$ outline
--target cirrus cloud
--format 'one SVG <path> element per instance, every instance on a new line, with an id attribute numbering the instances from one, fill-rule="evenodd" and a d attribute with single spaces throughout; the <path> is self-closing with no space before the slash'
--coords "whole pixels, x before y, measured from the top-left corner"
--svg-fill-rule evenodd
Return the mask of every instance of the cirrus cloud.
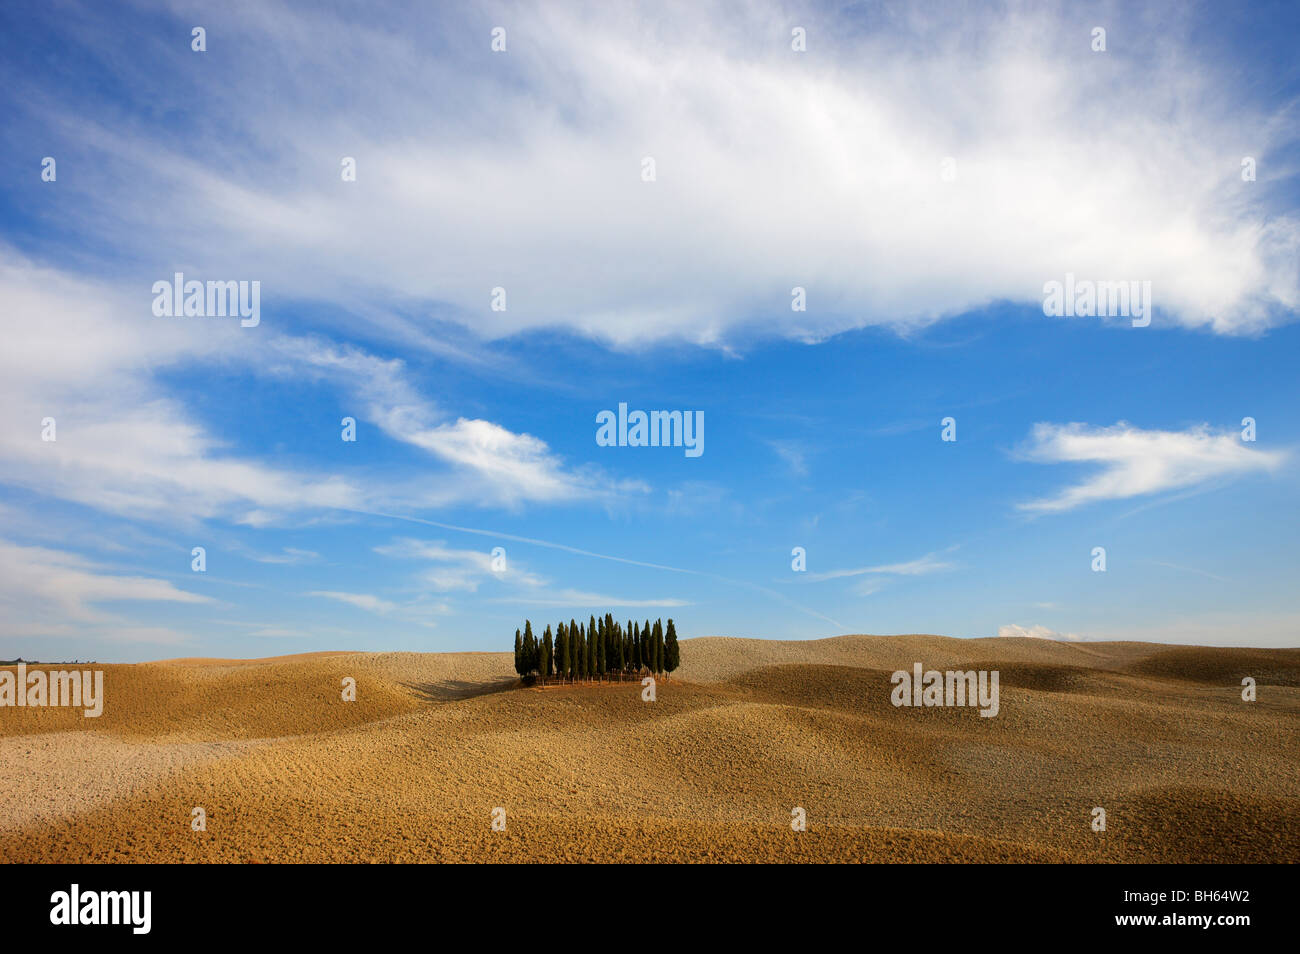
<path id="1" fill-rule="evenodd" d="M 1287 460 L 1287 451 L 1263 450 L 1241 441 L 1237 433 L 1212 431 L 1207 423 L 1182 431 L 1144 430 L 1122 421 L 1111 427 L 1096 427 L 1081 423 L 1034 425 L 1028 444 L 1018 452 L 1022 459 L 1044 463 L 1093 463 L 1101 466 L 1095 474 L 1051 496 L 1019 504 L 1022 510 L 1044 513 L 1061 512 L 1098 501 L 1128 498 L 1174 490 L 1187 489 L 1251 474 L 1274 472 Z"/>

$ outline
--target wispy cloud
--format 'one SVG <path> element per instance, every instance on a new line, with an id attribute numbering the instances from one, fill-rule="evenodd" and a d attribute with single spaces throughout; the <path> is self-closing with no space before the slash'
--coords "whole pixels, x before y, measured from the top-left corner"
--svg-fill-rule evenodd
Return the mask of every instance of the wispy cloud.
<path id="1" fill-rule="evenodd" d="M 113 574 L 78 554 L 43 547 L 23 546 L 0 539 L 0 637 L 26 639 L 48 636 L 83 637 L 119 642 L 181 643 L 187 636 L 173 628 L 139 624 L 106 607 L 123 602 L 141 603 L 205 604 L 214 602 L 210 597 L 179 589 L 168 581 L 145 576 Z"/>
<path id="2" fill-rule="evenodd" d="M 271 334 L 238 337 L 239 326 L 180 326 L 139 316 L 147 297 L 132 301 L 120 288 L 33 265 L 0 246 L 0 294 L 7 302 L 0 321 L 7 347 L 0 350 L 0 398 L 9 410 L 0 426 L 0 456 L 5 482 L 119 515 L 163 521 L 223 518 L 254 527 L 276 523 L 288 515 L 355 507 L 520 506 L 531 503 L 602 502 L 649 489 L 639 480 L 612 480 L 595 468 L 571 469 L 540 439 L 485 420 L 452 416 L 422 395 L 406 374 L 404 362 L 316 339 Z M 440 479 L 317 472 L 244 454 L 214 434 L 158 379 L 167 369 L 221 364 L 235 360 L 250 374 L 327 382 L 384 434 L 441 459 Z M 57 420 L 57 441 L 43 441 L 37 424 L 48 416 Z"/>
<path id="3" fill-rule="evenodd" d="M 1289 456 L 1282 450 L 1265 450 L 1241 441 L 1236 432 L 1215 433 L 1205 424 L 1183 431 L 1142 430 L 1124 421 L 1110 427 L 1096 427 L 1080 423 L 1061 425 L 1040 422 L 1034 426 L 1028 445 L 1019 452 L 1023 459 L 1044 463 L 1090 463 L 1102 465 L 1098 473 L 1049 497 L 1020 504 L 1022 510 L 1045 513 L 1061 512 L 1095 502 L 1197 487 L 1250 474 L 1276 471 Z"/>
<path id="4" fill-rule="evenodd" d="M 955 564 L 939 558 L 939 553 L 930 553 L 913 560 L 891 564 L 885 564 L 849 569 L 841 569 L 812 573 L 801 574 L 797 579 L 804 582 L 818 582 L 836 579 L 869 575 L 898 576 L 918 576 L 954 568 Z"/>
<path id="5" fill-rule="evenodd" d="M 525 433 L 517 433 L 491 421 L 452 416 L 422 395 L 409 378 L 403 360 L 381 358 L 354 346 L 339 346 L 315 339 L 281 337 L 271 345 L 282 364 L 272 365 L 282 371 L 327 374 L 331 381 L 342 386 L 359 405 L 358 416 L 376 425 L 387 437 L 423 450 L 450 465 L 459 481 L 440 481 L 436 490 L 390 488 L 387 493 L 407 504 L 444 505 L 469 499 L 480 505 L 564 502 L 609 499 L 620 494 L 645 492 L 646 484 L 633 480 L 612 481 L 594 468 L 569 469 L 543 440 Z"/>
<path id="6" fill-rule="evenodd" d="M 493 602 L 560 607 L 599 607 L 603 606 L 627 608 L 670 608 L 691 605 L 688 601 L 673 598 L 631 599 L 570 589 L 566 589 L 532 596 L 527 595 L 497 599 Z"/>
<path id="7" fill-rule="evenodd" d="M 250 553 L 249 558 L 257 562 L 269 564 L 284 565 L 292 565 L 315 561 L 320 558 L 318 552 L 289 547 L 283 547 L 280 553 L 270 553 L 264 554 Z"/>
<path id="8" fill-rule="evenodd" d="M 356 593 L 333 591 L 312 591 L 307 595 L 338 601 L 366 611 L 383 615 L 390 613 L 397 608 L 397 604 L 380 598 L 372 594 Z"/>
<path id="9" fill-rule="evenodd" d="M 1068 4 L 965 10 L 936 19 L 920 8 L 899 7 L 867 29 L 844 29 L 839 8 L 808 14 L 809 53 L 792 55 L 788 20 L 765 5 L 692 4 L 689 29 L 680 29 L 675 5 L 545 4 L 510 8 L 510 48 L 495 70 L 482 67 L 482 14 L 437 4 L 390 15 L 275 3 L 238 5 L 209 24 L 223 39 L 224 82 L 196 85 L 193 54 L 162 30 L 146 57 L 120 57 L 102 40 L 110 12 L 85 7 L 67 19 L 65 44 L 123 89 L 166 74 L 175 82 L 153 89 L 155 116 L 198 107 L 210 121 L 181 138 L 169 124 L 120 124 L 94 89 L 54 98 L 33 78 L 14 74 L 14 129 L 37 124 L 48 149 L 91 154 L 66 189 L 69 221 L 140 262 L 201 261 L 216 269 L 250 261 L 291 295 L 355 302 L 369 314 L 392 316 L 394 301 L 426 303 L 483 337 L 555 326 L 627 344 L 676 336 L 722 344 L 742 326 L 807 341 L 866 324 L 917 327 L 1000 299 L 1038 303 L 1044 281 L 1064 274 L 1148 278 L 1159 289 L 1160 316 L 1226 333 L 1253 331 L 1285 319 L 1297 304 L 1298 221 L 1268 190 L 1232 191 L 1240 157 L 1223 144 L 1252 143 L 1261 168 L 1285 177 L 1288 124 L 1234 71 L 1198 50 L 1193 27 L 1154 8 L 1110 9 L 1111 35 L 1160 39 L 1153 55 L 1091 54 L 1086 27 Z M 338 181 L 340 144 L 358 159 L 357 183 Z M 793 284 L 808 288 L 809 311 L 790 313 Z M 487 308 L 490 288 L 508 288 L 508 310 Z M 641 159 L 648 154 L 657 162 L 657 181 L 641 182 Z M 956 159 L 954 181 L 940 179 L 940 162 Z M 1096 162 L 1093 145 L 1105 140 L 1108 161 Z M 407 333 L 434 341 L 407 318 Z M 446 38 L 431 57 L 429 37 Z M 443 91 L 431 108 L 425 90 Z"/>
<path id="10" fill-rule="evenodd" d="M 536 587 L 546 585 L 547 581 L 521 567 L 517 560 L 504 557 L 499 565 L 489 551 L 451 548 L 443 541 L 431 541 L 402 538 L 374 548 L 375 552 L 386 556 L 431 562 L 439 565 L 421 572 L 418 577 L 421 584 L 440 592 L 460 590 L 474 593 L 485 580 L 492 579 L 521 586 Z"/>
<path id="11" fill-rule="evenodd" d="M 800 442 L 785 440 L 771 440 L 767 443 L 789 467 L 796 476 L 807 476 L 808 472 L 807 457 L 807 450 Z"/>
<path id="12" fill-rule="evenodd" d="M 806 614 L 828 622 L 843 630 L 844 624 L 816 610 L 793 601 L 778 591 L 747 581 L 734 579 L 710 572 L 655 563 L 602 553 L 557 542 L 484 529 L 457 525 L 406 515 L 358 511 L 369 515 L 480 536 L 492 537 L 557 550 L 604 561 L 706 578 L 756 591 Z"/>
<path id="13" fill-rule="evenodd" d="M 1224 583 L 1229 583 L 1230 581 L 1222 576 L 1199 569 L 1162 561 L 1150 561 L 1155 565 L 1180 571 L 1180 572 L 1189 573 Z"/>

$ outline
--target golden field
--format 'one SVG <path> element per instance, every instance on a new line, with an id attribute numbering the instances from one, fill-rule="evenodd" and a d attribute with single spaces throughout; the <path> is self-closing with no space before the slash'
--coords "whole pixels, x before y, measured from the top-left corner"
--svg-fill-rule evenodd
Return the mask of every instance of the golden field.
<path id="1" fill-rule="evenodd" d="M 519 688 L 510 653 L 323 653 L 247 661 L 194 659 L 104 667 L 106 703 L 98 720 L 64 709 L 0 708 L 0 860 L 7 862 L 787 861 L 992 862 L 1029 861 L 1136 862 L 1300 861 L 1300 650 L 1222 649 L 1135 643 L 1064 643 L 1026 639 L 953 639 L 936 636 L 847 636 L 805 643 L 705 637 L 682 642 L 682 668 L 646 703 L 638 683 Z M 983 719 L 976 708 L 894 708 L 889 674 L 918 662 L 928 669 L 999 670 L 1000 713 Z M 1242 676 L 1258 680 L 1258 701 L 1241 700 Z M 1106 808 L 1107 831 L 1091 830 L 1093 806 Z M 356 678 L 357 701 L 341 701 L 341 681 Z M 807 831 L 791 831 L 791 809 L 807 813 Z M 191 809 L 206 811 L 206 831 L 191 830 Z M 496 807 L 506 811 L 506 831 L 491 830 Z"/>

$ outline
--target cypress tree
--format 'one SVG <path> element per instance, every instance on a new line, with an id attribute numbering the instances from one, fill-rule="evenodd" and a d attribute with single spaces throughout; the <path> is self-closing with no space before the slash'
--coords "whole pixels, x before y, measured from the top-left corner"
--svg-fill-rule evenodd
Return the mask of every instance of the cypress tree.
<path id="1" fill-rule="evenodd" d="M 540 670 L 543 677 L 549 678 L 553 675 L 554 665 L 554 647 L 550 624 L 548 624 L 545 631 L 542 644 L 542 665 Z"/>
<path id="2" fill-rule="evenodd" d="M 570 638 L 570 677 L 572 681 L 576 681 L 580 676 L 580 671 L 581 667 L 580 662 L 582 650 L 579 634 L 577 627 L 570 624 L 569 630 Z"/>
<path id="3" fill-rule="evenodd" d="M 565 626 L 562 622 L 558 624 L 556 645 L 557 657 L 557 672 L 561 679 L 567 680 L 571 666 L 571 654 L 567 632 Z"/>
<path id="4" fill-rule="evenodd" d="M 640 634 L 639 623 L 631 622 L 632 640 L 632 666 L 635 672 L 639 672 L 641 667 L 642 660 L 641 647 L 641 638 Z"/>
<path id="5" fill-rule="evenodd" d="M 581 663 L 583 651 L 582 641 L 578 629 L 571 626 L 570 631 L 571 653 L 571 677 L 573 681 L 577 681 L 581 676 Z"/>
<path id="6" fill-rule="evenodd" d="M 670 674 L 680 667 L 680 649 L 673 620 L 670 618 L 667 622 L 667 627 L 665 649 L 665 671 Z"/>
<path id="7" fill-rule="evenodd" d="M 602 671 L 607 675 L 614 670 L 615 656 L 613 642 L 613 633 L 611 628 L 606 625 L 606 621 L 602 618 L 598 622 L 603 634 L 602 642 L 603 650 L 603 667 Z"/>
<path id="8" fill-rule="evenodd" d="M 569 626 L 569 681 L 577 681 L 577 626 Z"/>
<path id="9" fill-rule="evenodd" d="M 652 632 L 652 657 L 653 661 L 652 670 L 657 673 L 662 673 L 663 653 L 663 643 L 662 620 L 656 620 Z"/>
<path id="10" fill-rule="evenodd" d="M 517 673 L 522 677 L 524 673 L 523 666 L 522 638 L 518 627 L 515 634 L 514 655 L 514 667 Z"/>

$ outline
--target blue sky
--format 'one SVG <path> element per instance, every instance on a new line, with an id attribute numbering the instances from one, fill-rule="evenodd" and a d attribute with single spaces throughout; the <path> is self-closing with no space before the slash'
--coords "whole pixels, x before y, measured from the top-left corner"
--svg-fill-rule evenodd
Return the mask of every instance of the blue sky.
<path id="1" fill-rule="evenodd" d="M 457 11 L 234 4 L 215 13 L 182 4 L 8 8 L 0 14 L 0 296 L 5 339 L 0 374 L 0 658 L 132 660 L 192 655 L 245 657 L 318 650 L 504 650 L 522 619 L 674 617 L 680 634 L 802 638 L 868 631 L 1297 646 L 1298 267 L 1296 9 L 1292 6 L 985 5 L 954 13 L 915 5 L 468 6 Z M 623 402 L 633 409 L 703 412 L 704 454 L 690 459 L 680 447 L 598 447 L 595 415 Z M 180 271 L 193 280 L 260 281 L 260 320 L 154 316 L 152 285 Z M 1128 316 L 1046 317 L 1043 286 L 1070 273 L 1091 281 L 1151 281 L 1154 320 L 1136 328 Z M 357 441 L 340 439 L 343 417 L 357 419 Z M 806 289 L 807 311 L 791 311 L 793 287 Z M 206 548 L 206 572 L 191 571 L 194 546 Z M 1093 572 L 1093 547 L 1106 548 L 1106 572 Z M 791 50 L 793 28 L 806 30 L 807 51 Z"/>

